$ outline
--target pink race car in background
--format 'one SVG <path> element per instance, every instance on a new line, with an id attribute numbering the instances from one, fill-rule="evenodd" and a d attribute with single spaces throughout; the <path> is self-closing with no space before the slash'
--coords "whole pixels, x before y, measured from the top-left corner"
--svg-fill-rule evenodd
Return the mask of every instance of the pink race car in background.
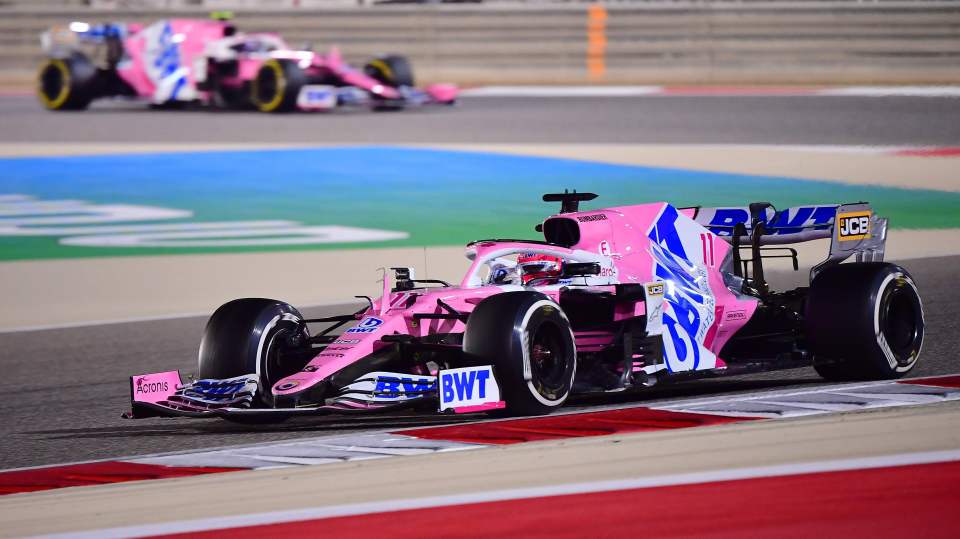
<path id="1" fill-rule="evenodd" d="M 661 381 L 812 365 L 826 379 L 893 378 L 909 373 L 918 360 L 924 329 L 922 305 L 916 286 L 906 269 L 882 261 L 887 223 L 864 203 L 793 207 L 778 212 L 768 203 L 755 203 L 743 208 L 677 208 L 664 202 L 582 211 L 578 203 L 597 197 L 590 193 L 545 194 L 544 200 L 562 202 L 561 211 L 536 226 L 544 240 L 479 240 L 466 245 L 471 265 L 459 284 L 417 279 L 409 268 L 397 268 L 392 289 L 385 273 L 383 296 L 352 314 L 307 320 L 294 307 L 273 299 L 237 299 L 218 308 L 208 321 L 199 351 L 199 379 L 185 384 L 176 370 L 131 377 L 132 417 L 168 416 L 219 417 L 239 421 L 274 421 L 297 415 L 379 410 L 422 405 L 443 412 L 479 412 L 503 409 L 512 414 L 545 414 L 562 405 L 572 394 L 639 390 Z M 830 237 L 829 257 L 811 270 L 811 286 L 780 292 L 771 291 L 764 277 L 763 259 L 787 256 L 797 267 L 795 250 L 775 245 Z M 310 332 L 310 324 L 325 324 L 320 332 Z"/>
<path id="2" fill-rule="evenodd" d="M 291 49 L 278 35 L 270 33 L 239 33 L 231 22 L 217 20 L 172 19 L 159 21 L 149 25 L 112 23 L 100 25 L 75 22 L 66 27 L 54 28 L 42 35 L 43 46 L 49 57 L 41 66 L 38 76 L 38 98 L 50 110 L 84 110 L 94 99 L 118 96 L 134 97 L 147 100 L 154 105 L 165 106 L 197 102 L 220 107 L 241 108 L 254 107 L 264 113 L 297 110 L 328 110 L 344 105 L 368 105 L 377 110 L 400 109 L 410 105 L 455 103 L 458 91 L 454 85 L 434 84 L 422 89 L 415 88 L 412 67 L 404 56 L 386 55 L 373 59 L 360 71 L 345 63 L 335 47 L 326 54 Z"/>

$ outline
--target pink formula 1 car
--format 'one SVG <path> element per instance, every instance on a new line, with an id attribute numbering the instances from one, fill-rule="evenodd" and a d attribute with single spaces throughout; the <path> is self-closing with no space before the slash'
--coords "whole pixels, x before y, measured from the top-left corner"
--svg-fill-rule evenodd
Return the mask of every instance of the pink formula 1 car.
<path id="1" fill-rule="evenodd" d="M 278 300 L 241 298 L 221 306 L 209 319 L 199 351 L 199 379 L 185 384 L 177 370 L 131 377 L 132 417 L 166 416 L 219 417 L 240 421 L 273 421 L 296 415 L 379 410 L 421 405 L 444 412 L 504 411 L 513 414 L 545 414 L 562 405 L 571 394 L 639 390 L 661 381 L 811 365 L 828 380 L 894 378 L 909 372 L 918 361 L 924 330 L 922 304 L 914 281 L 905 269 L 882 261 L 887 223 L 864 203 L 798 207 L 777 211 L 767 202 L 740 208 L 680 208 L 662 202 L 579 212 L 579 203 L 597 197 L 589 193 L 545 194 L 544 200 L 562 202 L 561 211 L 537 225 L 545 240 L 481 240 L 468 244 L 466 255 L 473 262 L 459 284 L 417 279 L 409 268 L 396 268 L 392 288 L 385 273 L 383 296 L 352 314 L 307 320 L 293 307 Z M 811 286 L 780 292 L 770 290 L 763 271 L 764 258 L 787 257 L 797 269 L 796 251 L 782 244 L 830 237 L 829 257 L 811 270 Z"/>
<path id="2" fill-rule="evenodd" d="M 118 96 L 142 98 L 157 106 L 167 106 L 198 102 L 221 107 L 242 108 L 254 107 L 264 113 L 297 110 L 328 110 L 344 105 L 368 105 L 377 110 L 400 109 L 411 105 L 455 103 L 458 91 L 453 85 L 435 84 L 422 89 L 415 88 L 412 67 L 403 56 L 388 55 L 372 59 L 361 72 L 344 63 L 336 47 L 326 55 L 291 49 L 278 35 L 269 33 L 238 33 L 230 22 L 214 20 L 173 19 L 160 21 L 147 26 L 136 24 L 114 24 L 94 25 L 78 22 L 46 32 L 41 39 L 49 57 L 40 68 L 38 76 L 38 98 L 50 110 L 84 110 L 94 99 Z"/>

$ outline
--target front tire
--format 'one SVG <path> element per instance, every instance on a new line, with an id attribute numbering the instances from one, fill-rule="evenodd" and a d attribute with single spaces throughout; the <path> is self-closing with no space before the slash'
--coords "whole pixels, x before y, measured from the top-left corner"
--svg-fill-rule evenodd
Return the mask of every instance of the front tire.
<path id="1" fill-rule="evenodd" d="M 842 381 L 862 379 L 892 379 L 904 376 L 914 368 L 919 358 L 924 334 L 924 324 L 922 304 L 915 282 L 905 268 L 889 263 L 852 263 L 830 267 L 819 273 L 812 283 L 806 305 L 805 330 L 810 347 L 814 354 L 815 368 L 820 375 L 829 380 Z"/>
<path id="2" fill-rule="evenodd" d="M 405 87 L 413 87 L 415 83 L 412 66 L 406 57 L 399 55 L 383 55 L 374 58 L 364 66 L 364 73 L 383 84 L 394 88 Z M 375 96 L 373 110 L 378 111 L 398 111 L 404 109 L 406 104 L 405 99 L 387 99 Z"/>
<path id="3" fill-rule="evenodd" d="M 270 407 L 273 403 L 271 388 L 275 382 L 300 370 L 304 366 L 298 362 L 284 361 L 281 353 L 306 344 L 309 336 L 301 314 L 293 307 L 277 300 L 258 298 L 236 299 L 223 305 L 214 312 L 207 323 L 199 350 L 199 378 L 223 379 L 252 374 L 256 374 L 258 379 L 258 393 L 261 403 Z"/>
<path id="4" fill-rule="evenodd" d="M 415 83 L 412 66 L 410 62 L 405 56 L 397 55 L 382 55 L 373 59 L 364 66 L 364 73 L 382 83 L 393 87 L 408 86 L 413 87 Z"/>
<path id="5" fill-rule="evenodd" d="M 466 326 L 463 348 L 468 357 L 480 364 L 492 365 L 506 403 L 507 412 L 513 415 L 541 415 L 549 413 L 562 405 L 570 394 L 576 370 L 576 347 L 569 321 L 559 306 L 544 294 L 528 291 L 501 293 L 483 300 L 471 313 Z"/>
<path id="6" fill-rule="evenodd" d="M 306 83 L 306 76 L 302 69 L 293 61 L 282 59 L 269 59 L 261 66 L 251 84 L 251 101 L 260 112 L 287 112 L 297 109 L 297 99 L 302 88 Z"/>

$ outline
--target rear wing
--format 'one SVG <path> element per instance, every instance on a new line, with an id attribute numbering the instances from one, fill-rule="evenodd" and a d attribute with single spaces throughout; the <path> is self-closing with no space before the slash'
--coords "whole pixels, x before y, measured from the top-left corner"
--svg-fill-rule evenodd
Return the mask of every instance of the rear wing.
<path id="1" fill-rule="evenodd" d="M 122 53 L 122 40 L 134 31 L 139 29 L 140 25 L 131 25 L 120 23 L 89 24 L 85 22 L 75 21 L 65 25 L 52 26 L 40 34 L 41 48 L 46 55 L 53 58 L 67 58 L 75 51 L 83 52 L 96 64 L 104 64 L 119 61 L 119 57 Z"/>
<path id="2" fill-rule="evenodd" d="M 724 238 L 736 247 L 751 246 L 756 250 L 765 245 L 781 245 L 830 238 L 831 242 L 828 258 L 811 269 L 811 279 L 825 267 L 839 263 L 854 255 L 858 262 L 882 261 L 884 257 L 888 220 L 875 214 L 869 204 L 864 202 L 835 205 L 821 205 L 792 207 L 777 211 L 770 203 L 758 202 L 745 207 L 697 208 L 694 217 L 696 221 L 718 236 Z"/>

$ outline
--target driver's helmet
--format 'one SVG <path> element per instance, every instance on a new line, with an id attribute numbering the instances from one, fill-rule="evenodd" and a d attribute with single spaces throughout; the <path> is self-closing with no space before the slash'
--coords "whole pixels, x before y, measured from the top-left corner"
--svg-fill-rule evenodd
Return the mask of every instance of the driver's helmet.
<path id="1" fill-rule="evenodd" d="M 554 256 L 534 253 L 530 253 L 520 255 L 517 260 L 517 264 L 520 269 L 521 278 L 524 285 L 536 281 L 545 279 L 552 280 L 558 280 L 562 272 L 562 258 Z"/>
<path id="2" fill-rule="evenodd" d="M 517 284 L 518 279 L 517 276 L 517 267 L 515 266 L 507 267 L 509 266 L 499 266 L 491 270 L 488 280 L 489 284 L 501 285 L 510 284 Z"/>
<path id="3" fill-rule="evenodd" d="M 269 44 L 259 37 L 251 36 L 244 39 L 233 45 L 231 48 L 238 53 L 255 53 L 268 52 L 272 49 Z"/>

